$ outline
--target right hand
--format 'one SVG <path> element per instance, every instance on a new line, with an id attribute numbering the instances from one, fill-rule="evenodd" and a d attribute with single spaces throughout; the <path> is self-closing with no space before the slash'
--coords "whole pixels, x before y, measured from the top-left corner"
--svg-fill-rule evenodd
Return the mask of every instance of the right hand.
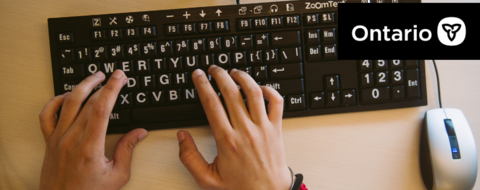
<path id="1" fill-rule="evenodd" d="M 180 160 L 192 175 L 200 187 L 204 189 L 265 189 L 286 190 L 290 189 L 292 182 L 292 177 L 285 160 L 285 155 L 282 137 L 282 129 L 283 99 L 277 91 L 270 87 L 260 86 L 246 73 L 235 69 L 231 71 L 230 75 L 222 68 L 212 65 L 207 72 L 214 78 L 221 93 L 224 98 L 229 117 L 223 107 L 219 97 L 212 87 L 204 72 L 197 68 L 192 77 L 215 138 L 218 155 L 209 165 L 198 150 L 191 135 L 186 131 L 181 130 L 177 133 L 180 149 Z M 237 85 L 238 83 L 246 96 L 248 111 Z M 268 116 L 265 108 L 264 97 L 268 102 Z"/>

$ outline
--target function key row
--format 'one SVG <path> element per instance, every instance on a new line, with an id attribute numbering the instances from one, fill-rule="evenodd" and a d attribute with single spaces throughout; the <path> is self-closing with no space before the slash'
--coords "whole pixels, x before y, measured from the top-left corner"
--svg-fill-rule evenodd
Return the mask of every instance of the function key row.
<path id="1" fill-rule="evenodd" d="M 128 44 L 123 45 L 97 46 L 92 47 L 70 48 L 60 49 L 60 55 L 59 59 L 61 64 L 82 63 L 87 63 L 91 61 L 119 60 L 126 59 L 136 59 L 141 57 L 166 56 L 177 55 L 200 54 L 208 52 L 213 53 L 224 51 L 234 51 L 238 49 L 243 50 L 263 49 L 284 47 L 301 46 L 300 40 L 301 38 L 299 31 L 285 31 L 281 32 L 254 34 L 249 34 L 237 36 L 211 37 L 205 38 L 196 38 L 179 40 Z"/>
<path id="2" fill-rule="evenodd" d="M 300 26 L 300 22 L 299 15 L 292 15 L 290 16 L 282 16 L 257 18 L 241 19 L 237 19 L 237 30 L 242 31 L 255 29 L 253 30 L 259 30 L 271 28 L 291 27 L 296 27 Z"/>
<path id="3" fill-rule="evenodd" d="M 121 28 L 102 30 L 92 30 L 90 36 L 91 34 L 91 39 L 94 41 L 112 40 L 123 39 L 129 39 L 141 37 L 155 37 L 156 35 L 156 27 L 154 26 L 145 26 L 143 27 L 137 27 Z"/>
<path id="4" fill-rule="evenodd" d="M 214 32 L 217 33 L 225 32 L 229 32 L 229 24 L 228 20 L 220 20 L 222 21 L 200 22 L 196 23 L 174 24 L 166 24 L 164 28 L 164 32 L 165 36 L 191 35 L 199 33 L 202 34 Z"/>

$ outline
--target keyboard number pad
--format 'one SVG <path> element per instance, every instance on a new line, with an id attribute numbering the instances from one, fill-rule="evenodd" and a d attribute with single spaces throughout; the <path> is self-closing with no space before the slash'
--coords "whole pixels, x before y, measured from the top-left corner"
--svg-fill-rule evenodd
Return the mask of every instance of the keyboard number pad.
<path id="1" fill-rule="evenodd" d="M 419 87 L 418 62 L 417 60 L 357 60 L 357 66 L 359 74 L 359 92 L 361 100 L 359 104 L 374 104 L 403 101 L 415 101 L 421 98 Z M 404 63 L 409 62 L 413 62 L 418 64 L 413 64 L 412 69 Z"/>

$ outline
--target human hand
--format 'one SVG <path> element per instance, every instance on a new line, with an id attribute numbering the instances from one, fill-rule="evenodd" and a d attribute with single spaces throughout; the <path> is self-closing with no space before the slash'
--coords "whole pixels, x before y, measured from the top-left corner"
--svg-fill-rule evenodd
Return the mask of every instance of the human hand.
<path id="1" fill-rule="evenodd" d="M 224 99 L 229 114 L 228 118 L 220 99 L 212 87 L 204 72 L 198 69 L 193 73 L 192 78 L 211 127 L 217 146 L 218 156 L 209 165 L 197 148 L 191 135 L 186 131 L 181 130 L 177 133 L 180 149 L 180 159 L 202 189 L 265 189 L 286 190 L 290 189 L 292 182 L 291 174 L 286 163 L 281 129 L 283 109 L 283 99 L 277 91 L 272 88 L 258 85 L 247 73 L 233 69 L 229 74 L 222 68 L 212 65 L 207 72 L 214 78 Z M 239 84 L 247 99 L 248 111 L 240 92 L 235 82 Z M 267 116 L 263 96 L 269 102 Z"/>
<path id="2" fill-rule="evenodd" d="M 92 90 L 105 79 L 104 73 L 98 72 L 82 81 L 72 92 L 54 97 L 46 104 L 39 116 L 41 128 L 46 142 L 46 150 L 41 175 L 40 189 L 52 190 L 57 189 L 118 189 L 125 185 L 130 179 L 130 169 L 133 150 L 136 144 L 147 135 L 147 131 L 143 129 L 135 129 L 124 135 L 119 141 L 114 151 L 112 161 L 105 157 L 105 137 L 110 114 L 112 110 L 119 92 L 128 80 L 122 71 L 118 70 L 112 74 L 106 85 L 93 94 L 82 109 L 82 104 Z M 61 105 L 62 109 L 58 122 L 55 116 Z"/>

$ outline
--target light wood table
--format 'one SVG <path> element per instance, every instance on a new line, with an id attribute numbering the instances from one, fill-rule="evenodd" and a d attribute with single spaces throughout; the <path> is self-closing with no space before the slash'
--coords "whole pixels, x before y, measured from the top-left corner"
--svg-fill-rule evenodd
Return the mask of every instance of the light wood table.
<path id="1" fill-rule="evenodd" d="M 0 189 L 38 189 L 40 174 L 45 147 L 39 126 L 38 115 L 44 105 L 53 95 L 53 85 L 47 23 L 47 18 L 180 8 L 234 4 L 236 0 L 185 0 L 151 1 L 144 0 L 128 1 L 54 1 L 44 0 L 32 1 L 18 0 L 14 1 L 0 0 Z M 304 182 L 312 189 L 424 189 L 419 167 L 419 137 L 421 124 L 425 111 L 438 107 L 437 91 L 435 75 L 431 61 L 426 61 L 429 106 L 399 109 L 285 119 L 283 125 L 284 140 L 288 165 L 296 172 L 302 172 L 305 177 Z M 200 189 L 178 158 L 177 129 L 149 131 L 149 136 L 136 147 L 133 160 L 131 180 L 123 189 Z M 480 61 L 438 61 L 443 102 L 444 107 L 459 108 L 464 112 L 472 128 L 478 147 L 480 142 L 480 103 L 478 94 L 480 94 Z M 216 154 L 215 143 L 208 125 L 186 128 L 194 136 L 199 149 L 207 160 L 212 161 Z M 122 135 L 107 135 L 106 148 L 107 157 L 111 157 L 114 146 Z"/>

